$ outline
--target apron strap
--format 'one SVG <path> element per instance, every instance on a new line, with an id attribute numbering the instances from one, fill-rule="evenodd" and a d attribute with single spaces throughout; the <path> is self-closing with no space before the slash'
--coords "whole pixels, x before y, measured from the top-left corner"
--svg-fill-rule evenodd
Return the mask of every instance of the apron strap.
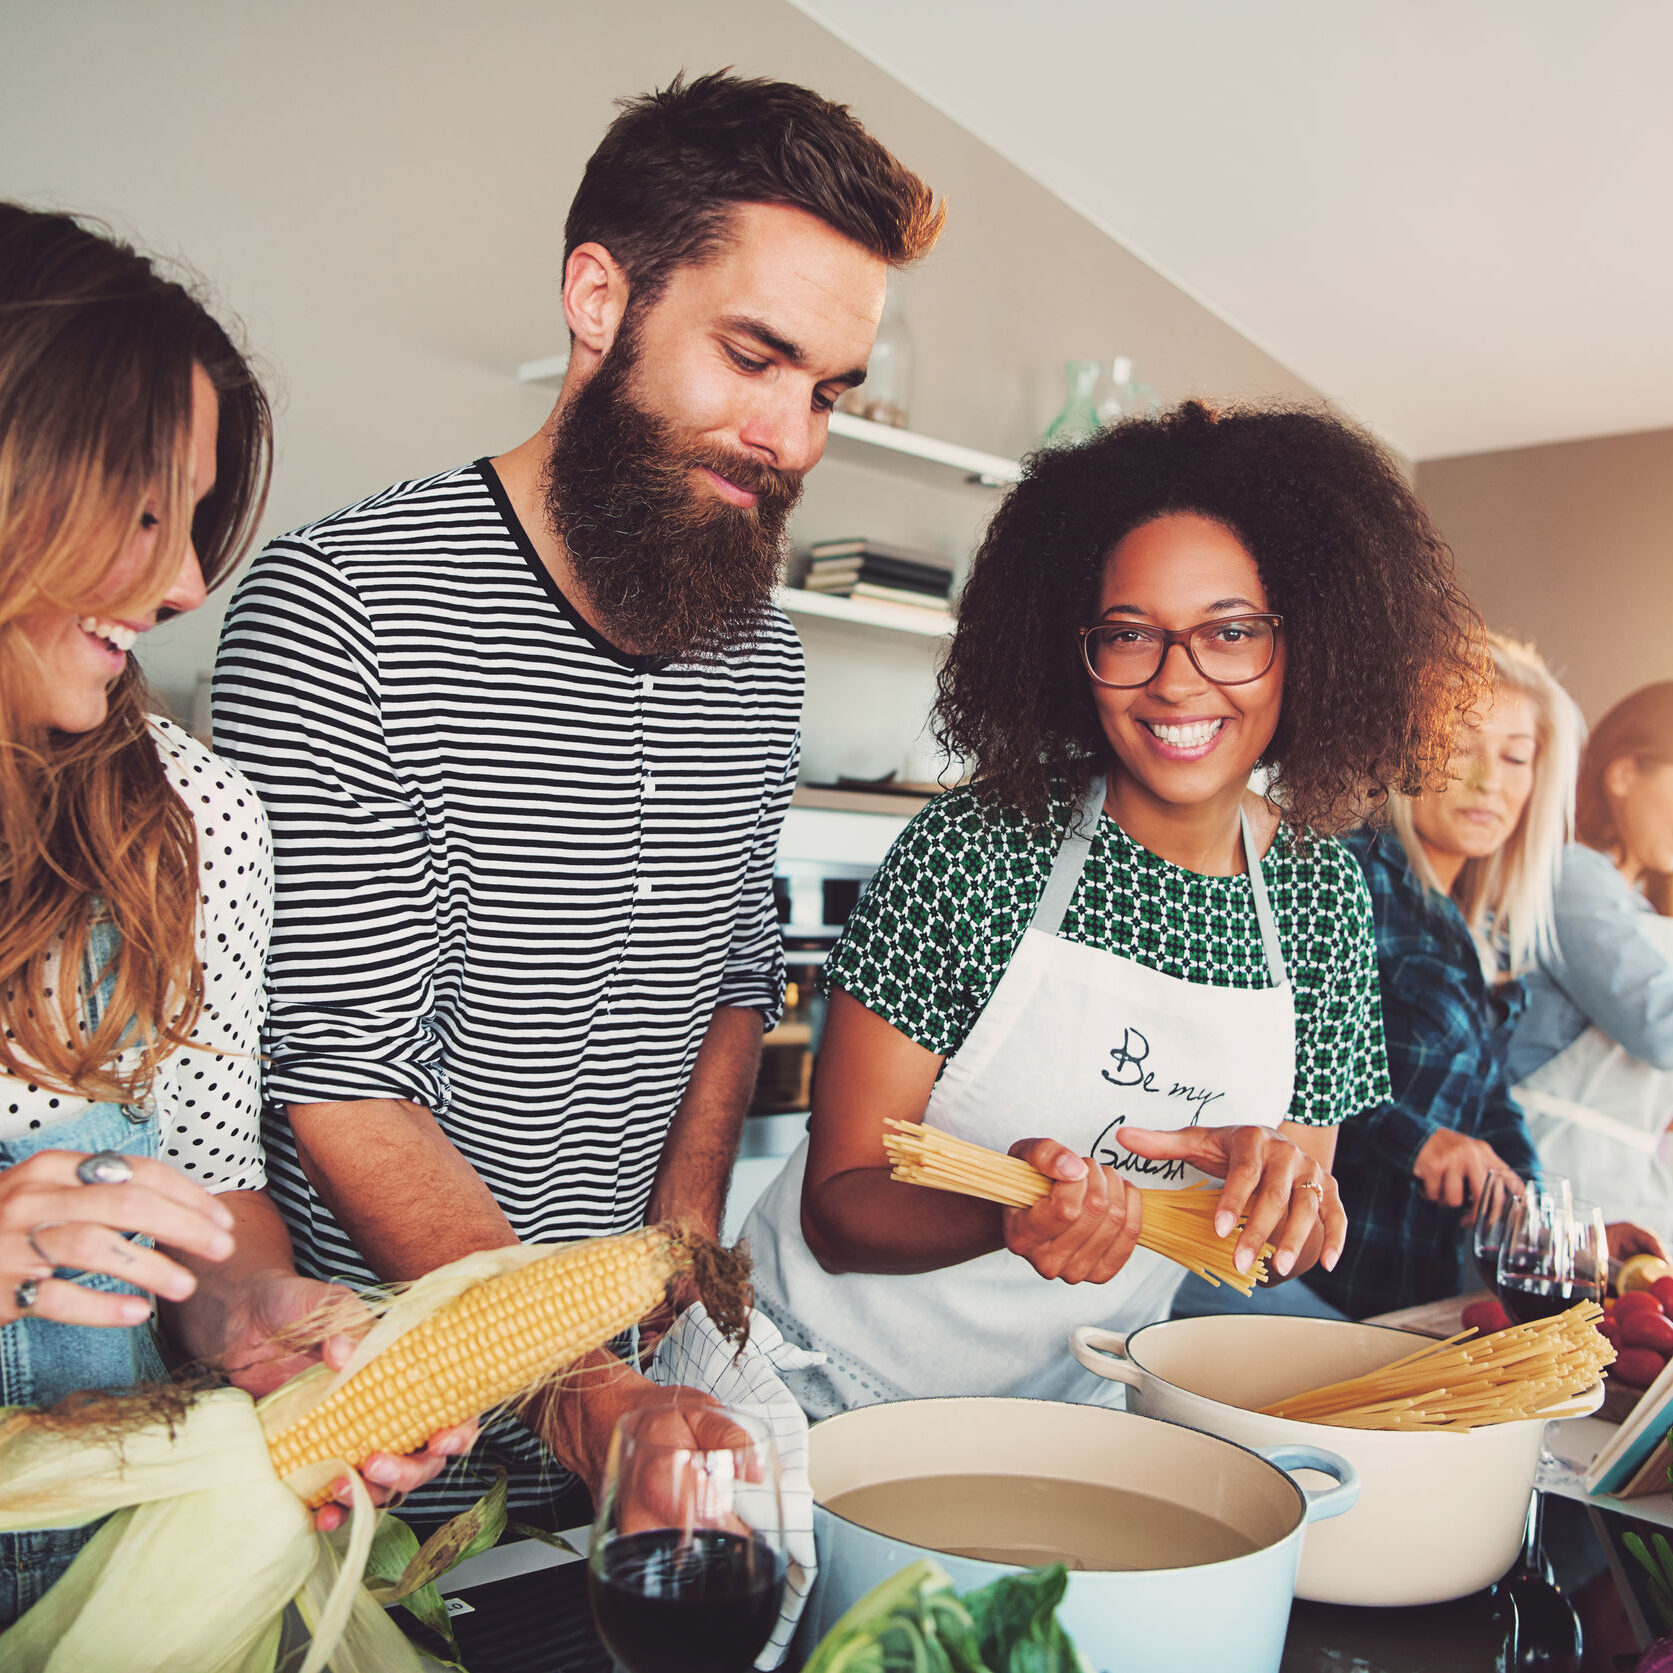
<path id="1" fill-rule="evenodd" d="M 1511 1089 L 1511 1097 L 1524 1111 L 1568 1122 L 1588 1132 L 1611 1140 L 1649 1157 L 1657 1156 L 1660 1142 L 1659 1135 L 1630 1125 L 1580 1103 L 1523 1083 Z"/>
<path id="2" fill-rule="evenodd" d="M 1257 919 L 1269 973 L 1273 987 L 1281 987 L 1287 984 L 1287 972 L 1253 832 L 1245 810 L 1240 807 L 1240 820 L 1246 867 L 1253 895 Z"/>
<path id="3" fill-rule="evenodd" d="M 1106 793 L 1106 776 L 1097 774 L 1092 781 L 1078 811 L 1060 845 L 1029 927 L 1057 937 L 1088 857 Z M 1240 809 L 1240 822 L 1246 865 L 1254 900 L 1256 915 L 1272 987 L 1287 985 L 1287 970 L 1252 829 L 1245 810 Z"/>
<path id="4" fill-rule="evenodd" d="M 1085 797 L 1059 848 L 1030 926 L 1052 936 L 1060 934 L 1062 923 L 1085 864 L 1106 793 L 1106 777 L 1098 774 L 1093 778 Z"/>

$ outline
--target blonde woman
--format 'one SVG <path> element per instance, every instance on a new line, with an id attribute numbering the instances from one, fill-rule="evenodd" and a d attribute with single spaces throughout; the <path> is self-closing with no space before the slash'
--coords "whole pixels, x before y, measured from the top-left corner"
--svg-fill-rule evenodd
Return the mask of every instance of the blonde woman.
<path id="1" fill-rule="evenodd" d="M 1552 938 L 1552 893 L 1570 820 L 1582 720 L 1533 647 L 1492 634 L 1493 694 L 1458 737 L 1449 785 L 1414 799 L 1391 796 L 1391 829 L 1361 829 L 1346 838 L 1365 872 L 1373 901 L 1381 997 L 1393 1097 L 1341 1129 L 1334 1171 L 1353 1233 L 1337 1269 L 1308 1274 L 1309 1287 L 1339 1312 L 1358 1318 L 1454 1295 L 1461 1285 L 1462 1230 L 1487 1176 L 1496 1171 L 1528 1177 L 1538 1170 L 1534 1149 L 1510 1090 L 1504 1063 L 1512 1025 L 1524 1001 L 1520 980 Z"/>
<path id="2" fill-rule="evenodd" d="M 251 1392 L 263 1393 L 300 1365 L 268 1340 L 330 1292 L 293 1271 L 287 1235 L 266 1193 L 257 1121 L 257 1033 L 272 876 L 267 834 L 256 797 L 241 777 L 177 727 L 151 718 L 132 646 L 159 621 L 196 605 L 245 548 L 264 500 L 270 448 L 268 406 L 242 358 L 198 300 L 134 253 L 63 217 L 0 203 L 0 1405 L 46 1405 L 75 1389 L 116 1387 L 162 1375 L 154 1324 L 178 1355 L 217 1364 Z M 0 1535 L 0 1628 L 28 1608 L 72 1559 L 84 1530 Z M 404 1489 L 430 1478 L 460 1435 L 411 1460 L 387 1460 L 367 1474 Z"/>

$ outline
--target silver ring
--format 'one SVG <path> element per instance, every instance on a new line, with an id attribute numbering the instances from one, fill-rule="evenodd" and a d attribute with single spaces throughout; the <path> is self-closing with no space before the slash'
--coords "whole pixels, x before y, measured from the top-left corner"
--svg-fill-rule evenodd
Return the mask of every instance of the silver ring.
<path id="1" fill-rule="evenodd" d="M 37 1280 L 29 1278 L 21 1281 L 14 1287 L 14 1305 L 20 1315 L 29 1313 L 33 1308 L 38 1297 L 39 1284 Z"/>
<path id="2" fill-rule="evenodd" d="M 1303 1181 L 1298 1184 L 1296 1189 L 1309 1191 L 1315 1193 L 1321 1205 L 1325 1193 L 1321 1184 L 1316 1181 Z"/>
<path id="3" fill-rule="evenodd" d="M 134 1175 L 133 1165 L 129 1158 L 117 1152 L 101 1151 L 84 1157 L 75 1170 L 78 1181 L 90 1185 L 102 1184 L 117 1185 L 129 1183 Z"/>
<path id="4" fill-rule="evenodd" d="M 43 1231 L 68 1224 L 61 1221 L 38 1222 L 26 1232 L 26 1239 L 37 1258 L 49 1269 L 55 1269 L 64 1263 L 55 1260 L 38 1242 L 38 1234 Z"/>

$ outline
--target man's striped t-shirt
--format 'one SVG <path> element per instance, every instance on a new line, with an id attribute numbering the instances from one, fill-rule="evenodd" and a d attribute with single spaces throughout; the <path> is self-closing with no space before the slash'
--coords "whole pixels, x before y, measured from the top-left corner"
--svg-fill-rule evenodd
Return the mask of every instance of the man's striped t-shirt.
<path id="1" fill-rule="evenodd" d="M 398 486 L 271 543 L 238 587 L 223 634 L 214 692 L 216 744 L 258 787 L 274 833 L 277 893 L 265 1042 L 269 1177 L 307 1274 L 369 1284 L 375 1277 L 302 1174 L 282 1105 L 368 1098 L 407 1098 L 428 1106 L 526 1241 L 623 1231 L 642 1221 L 671 1119 L 716 1006 L 753 1007 L 776 1019 L 785 976 L 771 886 L 778 835 L 795 779 L 804 665 L 794 629 L 774 610 L 756 644 L 717 663 L 672 665 L 619 652 L 584 623 L 540 563 L 489 462 L 478 464 Z M 550 1468 L 522 1430 L 505 1431 L 516 1499 L 531 1503 Z M 423 1494 L 424 1514 L 460 1508 L 481 1490 L 468 1480 Z"/>

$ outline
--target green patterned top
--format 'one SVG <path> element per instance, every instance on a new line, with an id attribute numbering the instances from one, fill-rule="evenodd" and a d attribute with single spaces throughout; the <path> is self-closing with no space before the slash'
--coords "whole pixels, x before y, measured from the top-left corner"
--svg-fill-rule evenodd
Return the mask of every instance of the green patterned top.
<path id="1" fill-rule="evenodd" d="M 1057 837 L 1033 830 L 1019 814 L 991 807 L 962 789 L 930 801 L 897 839 L 851 917 L 825 968 L 823 983 L 841 988 L 926 1049 L 948 1058 L 960 1049 L 1028 926 L 1055 856 Z M 1330 838 L 1303 843 L 1282 826 L 1261 863 L 1296 1004 L 1297 1061 L 1291 1120 L 1333 1125 L 1391 1097 L 1381 1017 L 1371 905 L 1362 872 L 1348 850 Z M 1175 866 L 1135 843 L 1107 816 L 1101 818 L 1061 931 L 1065 938 L 1128 957 L 1163 974 L 1204 984 L 1252 988 L 1270 985 L 1248 877 L 1208 876 Z M 1056 808 L 1056 832 L 1066 824 L 1067 804 Z"/>

